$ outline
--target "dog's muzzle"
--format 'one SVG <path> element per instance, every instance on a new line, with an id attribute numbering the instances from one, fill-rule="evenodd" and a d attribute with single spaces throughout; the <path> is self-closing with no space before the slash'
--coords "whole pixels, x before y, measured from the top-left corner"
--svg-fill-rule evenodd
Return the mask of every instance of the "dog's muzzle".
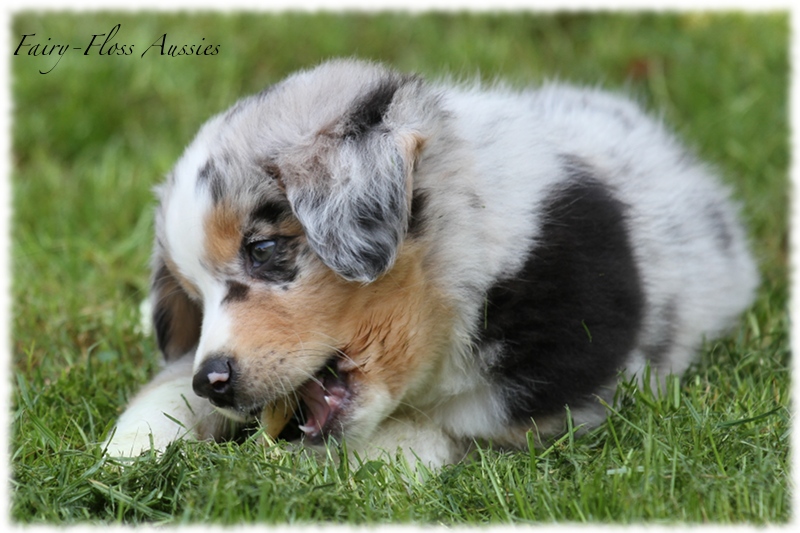
<path id="1" fill-rule="evenodd" d="M 318 444 L 329 435 L 339 436 L 343 430 L 343 415 L 351 406 L 353 399 L 351 371 L 342 368 L 342 358 L 338 355 L 333 355 L 307 381 L 293 392 L 293 400 L 288 402 L 292 407 L 282 406 L 283 411 L 296 409 L 295 418 L 296 422 L 295 427 L 302 432 L 307 442 Z M 236 360 L 224 354 L 211 354 L 201 365 L 193 377 L 193 390 L 199 396 L 207 399 L 215 406 L 223 411 L 227 416 L 244 421 L 249 416 L 259 415 L 268 403 L 258 403 L 254 409 L 250 402 L 243 402 L 244 398 L 241 389 L 236 395 L 237 381 L 241 381 L 241 372 L 237 370 Z M 273 425 L 283 427 L 293 413 L 282 413 L 280 425 L 273 421 Z"/>

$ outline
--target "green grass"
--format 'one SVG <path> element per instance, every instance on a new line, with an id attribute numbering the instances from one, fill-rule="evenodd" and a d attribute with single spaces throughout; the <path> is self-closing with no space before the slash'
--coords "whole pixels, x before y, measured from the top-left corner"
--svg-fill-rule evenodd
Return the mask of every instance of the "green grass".
<path id="1" fill-rule="evenodd" d="M 50 74 L 51 58 L 12 57 L 13 122 L 12 317 L 11 363 L 15 377 L 10 408 L 11 519 L 21 524 L 266 522 L 371 524 L 391 522 L 458 525 L 565 521 L 615 523 L 785 523 L 790 517 L 789 441 L 790 395 L 787 295 L 788 87 L 788 16 L 784 13 L 746 14 L 468 14 L 204 14 L 26 13 L 13 18 L 12 51 L 24 32 L 77 46 L 121 23 L 117 43 L 135 45 L 133 57 L 103 57 L 70 51 Z M 153 185 L 162 178 L 205 118 L 294 70 L 340 54 L 385 60 L 401 70 L 507 80 L 519 86 L 553 78 L 626 90 L 662 116 L 706 160 L 718 167 L 739 198 L 764 278 L 757 302 L 730 338 L 708 343 L 690 372 L 659 396 L 624 385 L 603 426 L 583 436 L 568 435 L 548 449 L 513 452 L 481 450 L 474 461 L 413 477 L 404 463 L 391 460 L 348 466 L 287 450 L 285 445 L 176 443 L 161 457 L 146 455 L 125 466 L 101 458 L 98 446 L 130 396 L 157 370 L 159 358 L 152 339 L 141 332 L 137 307 L 147 292 Z M 169 42 L 222 44 L 214 57 L 138 56 L 165 32 Z"/>

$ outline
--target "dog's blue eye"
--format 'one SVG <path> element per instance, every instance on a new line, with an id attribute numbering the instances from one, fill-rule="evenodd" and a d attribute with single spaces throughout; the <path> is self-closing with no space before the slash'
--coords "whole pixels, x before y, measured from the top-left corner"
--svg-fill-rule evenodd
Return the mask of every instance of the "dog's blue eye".
<path id="1" fill-rule="evenodd" d="M 276 245 L 275 241 L 266 240 L 255 242 L 249 245 L 249 253 L 254 265 L 255 266 L 259 266 L 268 262 L 274 256 Z"/>

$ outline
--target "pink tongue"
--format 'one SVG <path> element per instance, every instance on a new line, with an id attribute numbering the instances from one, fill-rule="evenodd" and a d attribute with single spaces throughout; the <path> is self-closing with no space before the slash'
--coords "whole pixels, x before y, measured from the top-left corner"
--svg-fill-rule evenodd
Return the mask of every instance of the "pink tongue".
<path id="1" fill-rule="evenodd" d="M 312 380 L 302 387 L 299 392 L 309 412 L 306 415 L 305 425 L 299 428 L 309 434 L 320 433 L 331 412 L 331 408 L 325 400 L 325 392 L 321 384 L 316 380 Z"/>
<path id="2" fill-rule="evenodd" d="M 336 411 L 340 409 L 347 394 L 346 386 L 337 378 L 327 376 L 320 381 L 315 379 L 308 382 L 298 391 L 308 410 L 305 423 L 300 429 L 308 435 L 313 436 L 320 434 L 328 421 Z"/>

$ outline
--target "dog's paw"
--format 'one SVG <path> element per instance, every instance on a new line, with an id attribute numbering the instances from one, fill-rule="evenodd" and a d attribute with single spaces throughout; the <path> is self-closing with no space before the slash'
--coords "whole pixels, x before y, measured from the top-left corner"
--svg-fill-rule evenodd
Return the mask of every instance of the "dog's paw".
<path id="1" fill-rule="evenodd" d="M 181 439 L 196 439 L 194 414 L 176 401 L 171 406 L 159 389 L 167 389 L 169 384 L 149 390 L 150 394 L 143 395 L 130 405 L 120 418 L 104 444 L 106 455 L 117 457 L 134 457 L 151 450 L 162 451 L 173 441 Z"/>
<path id="2" fill-rule="evenodd" d="M 145 452 L 151 451 L 162 452 L 172 442 L 179 439 L 194 437 L 183 426 L 165 417 L 165 422 L 154 424 L 150 421 L 144 419 L 134 420 L 122 420 L 114 429 L 109 437 L 103 444 L 104 454 L 110 457 L 136 457 Z"/>
<path id="3" fill-rule="evenodd" d="M 151 431 L 146 426 L 139 428 L 128 429 L 121 431 L 116 427 L 108 440 L 103 443 L 102 447 L 105 455 L 111 457 L 136 457 L 147 451 L 152 449 L 159 451 Z"/>

